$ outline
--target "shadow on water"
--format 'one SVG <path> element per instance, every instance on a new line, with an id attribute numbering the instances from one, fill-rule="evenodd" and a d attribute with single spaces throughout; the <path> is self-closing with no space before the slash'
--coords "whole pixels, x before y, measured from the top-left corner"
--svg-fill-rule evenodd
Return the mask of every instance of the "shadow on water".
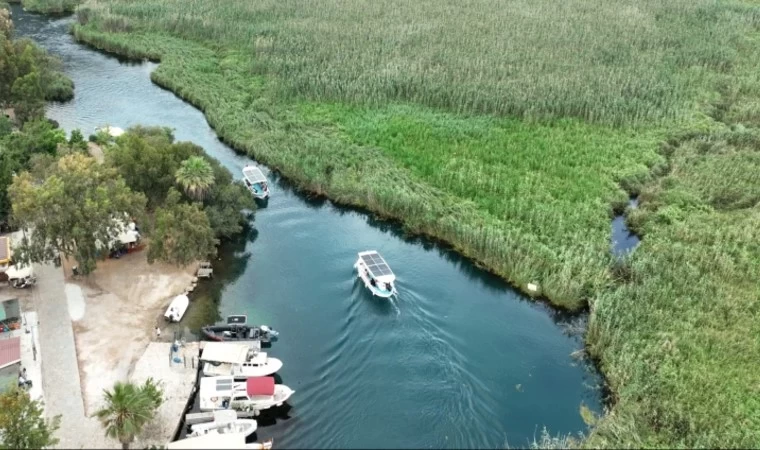
<path id="1" fill-rule="evenodd" d="M 247 245 L 256 241 L 259 231 L 251 224 L 246 224 L 243 228 L 243 232 L 231 239 L 222 241 L 218 249 L 218 257 L 212 261 L 213 275 L 211 279 L 200 280 L 196 289 L 190 295 L 192 307 L 189 308 L 183 321 L 184 333 L 188 341 L 191 336 L 196 339 L 200 336 L 199 332 L 200 328 L 206 325 L 221 322 L 223 318 L 219 311 L 224 287 L 237 280 L 244 274 L 251 259 L 251 254 L 246 249 Z"/>

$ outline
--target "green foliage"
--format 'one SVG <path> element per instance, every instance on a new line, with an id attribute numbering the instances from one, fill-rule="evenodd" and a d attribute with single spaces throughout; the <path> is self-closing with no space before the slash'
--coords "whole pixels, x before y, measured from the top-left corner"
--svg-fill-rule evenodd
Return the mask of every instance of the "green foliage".
<path id="1" fill-rule="evenodd" d="M 18 388 L 14 388 L 0 394 L 0 448 L 7 449 L 37 449 L 54 447 L 59 441 L 53 434 L 59 429 L 60 415 L 50 420 L 46 420 L 42 403 L 37 400 L 32 400 L 26 391 Z"/>
<path id="2" fill-rule="evenodd" d="M 68 141 L 69 148 L 85 151 L 87 150 L 87 141 L 85 141 L 83 135 L 79 129 L 74 129 L 71 133 L 71 135 Z"/>
<path id="3" fill-rule="evenodd" d="M 140 127 L 130 129 L 117 139 L 117 145 L 106 148 L 105 153 L 107 163 L 114 167 L 134 191 L 141 192 L 148 198 L 148 206 L 152 209 L 164 203 L 169 188 L 175 185 L 175 175 L 183 160 L 204 154 L 202 148 L 190 143 L 173 143 L 173 138 L 169 130 L 158 128 L 148 128 Z"/>
<path id="4" fill-rule="evenodd" d="M 366 207 L 379 214 L 403 219 L 407 229 L 440 237 L 519 286 L 536 280 L 551 301 L 576 308 L 592 297 L 588 343 L 610 383 L 616 401 L 610 413 L 598 421 L 584 446 L 595 447 L 755 447 L 760 440 L 757 395 L 758 278 L 757 129 L 760 125 L 760 48 L 757 43 L 760 8 L 756 2 L 698 0 L 638 1 L 619 0 L 420 2 L 259 1 L 212 4 L 202 0 L 93 0 L 79 10 L 75 36 L 98 47 L 128 55 L 162 60 L 151 79 L 201 108 L 224 140 L 275 168 L 301 188 L 329 195 L 333 200 Z M 640 194 L 641 207 L 628 216 L 632 225 L 646 234 L 640 249 L 616 267 L 604 256 L 610 233 L 601 229 L 612 210 L 627 200 L 618 186 Z M 543 432 L 537 446 L 569 446 L 571 441 Z M 473 117 L 484 112 L 496 117 Z"/>
<path id="5" fill-rule="evenodd" d="M 26 123 L 20 132 L 11 134 L 0 133 L 0 221 L 4 221 L 11 212 L 11 206 L 7 190 L 13 180 L 13 173 L 17 174 L 29 167 L 32 160 L 38 155 L 54 155 L 59 144 L 65 142 L 65 134 L 46 120 L 37 120 Z M 8 120 L 0 119 L 0 125 L 7 124 Z"/>
<path id="6" fill-rule="evenodd" d="M 202 200 L 208 190 L 214 183 L 214 173 L 212 168 L 208 162 L 202 157 L 191 157 L 181 163 L 180 168 L 176 171 L 175 176 L 177 182 L 185 191 L 190 198 L 197 200 Z"/>
<path id="7" fill-rule="evenodd" d="M 446 1 L 426 0 L 415 1 L 329 0 L 305 3 L 299 0 L 236 1 L 213 5 L 206 0 L 94 0 L 81 7 L 80 20 L 107 32 L 144 31 L 161 34 L 165 31 L 196 42 L 212 42 L 240 52 L 221 63 L 220 71 L 234 70 L 240 64 L 250 73 L 272 75 L 282 96 L 375 105 L 407 101 L 464 113 L 492 113 L 534 118 L 573 117 L 604 124 L 637 124 L 685 116 L 696 88 L 710 82 L 707 72 L 729 70 L 736 59 L 736 42 L 756 29 L 760 20 L 758 7 L 737 2 L 716 2 L 712 0 L 649 0 L 632 3 L 628 0 L 514 0 L 505 5 L 501 0 Z"/>
<path id="8" fill-rule="evenodd" d="M 197 203 L 183 203 L 179 192 L 172 188 L 169 192 L 164 206 L 156 210 L 155 225 L 151 237 L 151 242 L 148 254 L 148 261 L 162 260 L 177 265 L 185 265 L 195 261 L 205 259 L 216 254 L 216 246 L 218 242 L 215 238 L 208 217 Z"/>
<path id="9" fill-rule="evenodd" d="M 189 142 L 175 142 L 171 130 L 165 128 L 145 127 L 133 127 L 117 139 L 115 145 L 106 148 L 106 162 L 116 168 L 132 190 L 145 194 L 148 199 L 148 207 L 152 210 L 164 204 L 168 192 L 176 183 L 176 174 L 181 168 L 183 162 L 192 158 L 199 158 L 207 168 L 211 170 L 211 178 L 215 181 L 208 188 L 203 200 L 203 207 L 216 238 L 227 238 L 240 232 L 244 223 L 250 218 L 240 211 L 255 211 L 255 204 L 250 194 L 240 182 L 234 182 L 231 173 L 215 160 L 205 155 L 202 148 Z"/>
<path id="10" fill-rule="evenodd" d="M 36 72 L 31 72 L 23 76 L 16 78 L 12 86 L 11 93 L 16 117 L 22 124 L 32 119 L 42 117 L 44 113 L 45 102 L 44 95 L 40 81 L 40 75 Z"/>
<path id="11" fill-rule="evenodd" d="M 73 82 L 61 72 L 61 65 L 59 60 L 49 55 L 31 41 L 27 39 L 11 41 L 12 29 L 5 25 L 5 18 L 8 13 L 0 9 L 0 107 L 10 106 L 15 109 L 17 120 L 21 123 L 34 119 L 42 117 L 44 113 L 44 101 L 49 100 L 55 100 L 64 101 L 73 98 Z"/>
<path id="12" fill-rule="evenodd" d="M 126 221 L 125 213 L 140 217 L 143 213 L 145 202 L 144 195 L 132 192 L 114 170 L 100 165 L 93 159 L 77 152 L 60 158 L 49 175 L 39 178 L 27 171 L 15 177 L 9 190 L 14 218 L 17 224 L 31 232 L 17 249 L 17 259 L 36 262 L 53 260 L 58 252 L 74 257 L 83 273 L 88 273 L 94 269 L 98 258 L 105 256 L 105 248 L 119 233 L 119 221 Z"/>
<path id="13" fill-rule="evenodd" d="M 128 449 L 130 445 L 141 432 L 144 426 L 154 418 L 156 410 L 163 403 L 163 390 L 151 379 L 147 380 L 145 384 L 141 386 L 130 383 L 117 382 L 111 391 L 104 391 L 105 407 L 95 413 L 105 429 L 106 436 L 119 440 L 124 449 Z"/>
<path id="14" fill-rule="evenodd" d="M 72 13 L 81 2 L 80 0 L 21 0 L 23 6 L 27 11 L 46 14 L 59 15 L 68 14 Z"/>
<path id="15" fill-rule="evenodd" d="M 741 133 L 723 131 L 695 136 L 677 144 L 670 158 L 671 172 L 642 190 L 636 224 L 646 237 L 628 262 L 627 282 L 597 296 L 593 303 L 587 339 L 592 353 L 599 359 L 618 400 L 612 414 L 601 419 L 588 444 L 592 447 L 617 447 L 626 441 L 630 446 L 703 448 L 726 447 L 746 448 L 756 446 L 760 438 L 760 402 L 756 393 L 760 378 L 755 362 L 760 358 L 759 335 L 760 286 L 757 281 L 760 270 L 760 203 L 757 178 L 760 168 L 756 141 Z M 749 132 L 760 138 L 757 130 Z"/>

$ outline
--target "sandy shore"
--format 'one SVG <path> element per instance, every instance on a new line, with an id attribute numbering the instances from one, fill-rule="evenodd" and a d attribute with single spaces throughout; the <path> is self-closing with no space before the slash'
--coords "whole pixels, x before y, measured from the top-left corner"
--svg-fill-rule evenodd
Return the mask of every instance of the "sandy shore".
<path id="1" fill-rule="evenodd" d="M 91 415 L 101 406 L 103 390 L 111 388 L 116 381 L 127 381 L 136 362 L 143 354 L 151 340 L 155 340 L 154 329 L 156 325 L 163 326 L 162 315 L 173 297 L 183 292 L 193 279 L 196 266 L 182 268 L 160 263 L 148 264 L 146 250 L 114 259 L 99 262 L 96 271 L 87 277 L 71 278 L 70 264 L 64 263 L 66 276 L 66 291 L 75 336 L 86 415 Z"/>

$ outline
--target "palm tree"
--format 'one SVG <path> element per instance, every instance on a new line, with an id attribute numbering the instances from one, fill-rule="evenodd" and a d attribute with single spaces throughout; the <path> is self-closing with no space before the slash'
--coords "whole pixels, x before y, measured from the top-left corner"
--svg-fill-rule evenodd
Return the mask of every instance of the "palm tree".
<path id="1" fill-rule="evenodd" d="M 105 428 L 106 436 L 120 440 L 123 449 L 127 449 L 144 427 L 154 416 L 156 410 L 162 401 L 162 390 L 150 379 L 142 386 L 137 386 L 131 383 L 125 383 L 117 382 L 114 386 L 112 391 L 104 391 L 106 406 L 100 410 L 96 412 L 96 416 Z"/>
<path id="2" fill-rule="evenodd" d="M 188 196 L 196 200 L 201 200 L 209 188 L 214 182 L 214 173 L 212 168 L 208 161 L 202 157 L 195 156 L 189 158 L 181 163 L 181 167 L 177 171 L 175 175 L 176 181 L 179 185 L 183 187 Z"/>

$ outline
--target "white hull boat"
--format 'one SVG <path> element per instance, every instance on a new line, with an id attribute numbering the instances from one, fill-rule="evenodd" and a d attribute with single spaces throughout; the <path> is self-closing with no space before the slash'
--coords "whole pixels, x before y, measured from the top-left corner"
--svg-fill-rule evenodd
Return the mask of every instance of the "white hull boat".
<path id="1" fill-rule="evenodd" d="M 165 319 L 170 322 L 179 322 L 184 315 L 189 305 L 189 299 L 186 295 L 182 294 L 175 297 L 172 301 L 164 315 Z"/>
<path id="2" fill-rule="evenodd" d="M 388 265 L 382 257 L 377 251 L 366 251 L 358 253 L 358 259 L 354 265 L 359 277 L 363 282 L 365 286 L 374 295 L 384 298 L 388 298 L 397 294 L 395 286 L 395 276 Z"/>
<path id="3" fill-rule="evenodd" d="M 233 410 L 221 410 L 213 412 L 214 418 L 213 422 L 197 424 L 191 426 L 191 432 L 187 437 L 195 437 L 207 434 L 241 434 L 246 437 L 254 433 L 257 428 L 257 424 L 256 420 L 250 419 L 241 419 L 237 418 L 237 413 Z"/>
<path id="4" fill-rule="evenodd" d="M 258 352 L 250 357 L 244 362 L 237 364 L 233 363 L 209 361 L 204 364 L 203 369 L 204 376 L 232 376 L 236 379 L 245 379 L 251 377 L 261 377 L 271 375 L 275 373 L 281 369 L 283 365 L 282 361 L 276 358 L 268 357 L 267 353 L 263 352 Z"/>
<path id="5" fill-rule="evenodd" d="M 259 167 L 248 165 L 243 170 L 244 182 L 248 190 L 253 194 L 255 198 L 263 200 L 268 198 L 270 194 L 268 183 L 268 181 Z"/>
<path id="6" fill-rule="evenodd" d="M 282 405 L 290 398 L 295 391 L 284 385 L 274 383 L 274 377 L 253 377 L 241 382 L 236 382 L 232 376 L 219 376 L 217 377 L 205 377 L 200 380 L 200 411 L 210 411 L 224 409 L 232 409 L 240 411 L 259 411 Z"/>

